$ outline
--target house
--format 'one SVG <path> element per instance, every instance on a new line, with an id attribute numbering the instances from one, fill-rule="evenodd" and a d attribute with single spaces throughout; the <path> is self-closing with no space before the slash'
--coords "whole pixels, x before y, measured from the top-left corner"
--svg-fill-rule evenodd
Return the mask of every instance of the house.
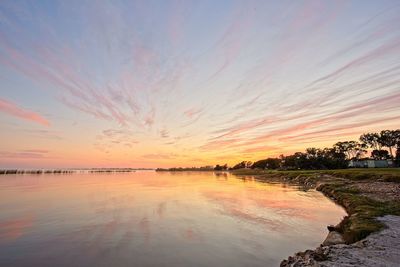
<path id="1" fill-rule="evenodd" d="M 368 168 L 368 164 L 366 160 L 350 160 L 348 166 L 350 168 Z"/>
<path id="2" fill-rule="evenodd" d="M 390 160 L 382 160 L 366 159 L 362 159 L 360 160 L 350 160 L 348 167 L 351 168 L 385 168 L 392 167 L 395 165 L 394 164 L 393 160 L 389 159 Z"/>

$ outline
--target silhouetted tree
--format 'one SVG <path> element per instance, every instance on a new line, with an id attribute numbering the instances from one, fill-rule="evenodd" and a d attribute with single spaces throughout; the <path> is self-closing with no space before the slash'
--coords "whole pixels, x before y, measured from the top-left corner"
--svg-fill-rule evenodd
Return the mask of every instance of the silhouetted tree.
<path id="1" fill-rule="evenodd" d="M 357 159 L 361 157 L 365 152 L 366 154 L 366 149 L 365 151 L 366 146 L 365 144 L 361 144 L 356 141 L 346 141 L 342 142 L 337 142 L 333 147 L 336 151 L 338 153 L 343 153 L 347 156 L 348 160 L 356 158 Z"/>
<path id="2" fill-rule="evenodd" d="M 389 152 L 386 150 L 373 150 L 371 153 L 371 157 L 377 160 L 384 160 L 389 158 Z"/>
<path id="3" fill-rule="evenodd" d="M 243 161 L 235 165 L 231 168 L 232 170 L 244 168 L 247 168 L 251 167 L 252 163 L 251 161 Z"/>
<path id="4" fill-rule="evenodd" d="M 381 150 L 382 148 L 382 144 L 381 135 L 378 133 L 365 133 L 367 134 L 362 134 L 359 139 L 362 143 L 363 144 L 367 147 L 373 148 L 375 150 Z"/>
<path id="5" fill-rule="evenodd" d="M 343 141 L 335 143 L 332 148 L 325 148 L 323 149 L 311 147 L 306 149 L 305 152 L 297 152 L 291 155 L 286 156 L 282 155 L 278 158 L 269 158 L 260 160 L 253 163 L 247 161 L 243 161 L 235 165 L 231 169 L 247 168 L 251 166 L 251 168 L 270 169 L 276 169 L 280 168 L 289 169 L 329 169 L 348 168 L 348 160 L 355 159 L 359 159 L 366 153 L 368 148 L 372 148 L 371 157 L 375 159 L 388 159 L 390 151 L 390 157 L 394 158 L 392 149 L 396 149 L 396 161 L 398 166 L 400 162 L 400 129 L 397 130 L 384 130 L 379 133 L 366 133 L 360 136 L 360 142 L 354 141 Z M 227 167 L 218 165 L 214 168 L 217 170 L 222 170 Z M 389 148 L 389 151 L 382 149 L 384 147 Z"/>
<path id="6" fill-rule="evenodd" d="M 280 168 L 281 160 L 282 159 L 276 158 L 268 158 L 266 159 L 260 160 L 253 163 L 251 167 L 251 168 L 268 169 L 276 169 Z"/>
<path id="7" fill-rule="evenodd" d="M 215 170 L 223 170 L 223 167 L 218 164 L 217 164 L 214 169 Z"/>
<path id="8" fill-rule="evenodd" d="M 331 169 L 346 168 L 348 164 L 346 159 L 346 155 L 342 152 L 338 151 L 333 148 L 326 148 L 322 149 L 316 148 L 307 148 L 305 153 L 300 152 L 296 152 L 295 154 L 287 156 L 281 156 L 282 167 L 286 169 Z"/>
<path id="9" fill-rule="evenodd" d="M 397 141 L 398 135 L 397 131 L 385 130 L 384 130 L 380 133 L 382 145 L 388 148 L 389 148 L 390 155 L 393 159 L 393 154 L 392 149 L 397 145 Z"/>
<path id="10" fill-rule="evenodd" d="M 219 171 L 223 170 L 227 170 L 228 168 L 227 164 L 223 165 L 221 165 L 217 164 L 214 169 L 215 170 Z"/>

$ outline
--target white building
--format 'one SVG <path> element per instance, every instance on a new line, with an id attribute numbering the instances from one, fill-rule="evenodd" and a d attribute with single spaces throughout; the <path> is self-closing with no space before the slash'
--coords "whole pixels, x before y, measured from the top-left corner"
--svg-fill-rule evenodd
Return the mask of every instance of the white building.
<path id="1" fill-rule="evenodd" d="M 379 160 L 367 159 L 363 159 L 361 160 L 350 160 L 349 165 L 347 165 L 351 168 L 384 168 L 393 167 L 394 165 L 393 160 L 389 159 L 390 160 Z"/>

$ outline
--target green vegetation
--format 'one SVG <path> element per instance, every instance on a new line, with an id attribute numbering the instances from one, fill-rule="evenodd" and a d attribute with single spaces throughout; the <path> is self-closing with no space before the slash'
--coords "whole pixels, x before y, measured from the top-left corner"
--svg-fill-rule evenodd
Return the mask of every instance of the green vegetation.
<path id="1" fill-rule="evenodd" d="M 383 168 L 365 169 L 361 168 L 357 169 L 348 169 L 326 170 L 274 170 L 252 169 L 244 169 L 232 170 L 231 173 L 239 175 L 268 175 L 271 177 L 287 177 L 292 178 L 300 176 L 314 176 L 317 174 L 325 174 L 357 181 L 358 180 L 367 180 L 367 179 L 379 181 L 396 182 L 400 183 L 400 168 Z"/>
<path id="2" fill-rule="evenodd" d="M 338 229 L 343 235 L 343 237 L 347 243 L 352 243 L 361 240 L 370 234 L 384 228 L 383 224 L 376 220 L 377 217 L 387 215 L 387 214 L 400 215 L 400 201 L 378 201 L 363 195 L 362 190 L 358 190 L 350 187 L 348 183 L 327 183 L 321 185 L 318 189 L 326 195 L 334 199 L 338 203 L 344 207 L 349 215 L 339 224 Z"/>
<path id="3" fill-rule="evenodd" d="M 374 169 L 356 169 L 334 170 L 325 170 L 320 173 L 328 174 L 339 177 L 346 178 L 352 180 L 369 180 L 391 182 L 395 182 L 400 183 L 400 168 L 378 168 Z"/>

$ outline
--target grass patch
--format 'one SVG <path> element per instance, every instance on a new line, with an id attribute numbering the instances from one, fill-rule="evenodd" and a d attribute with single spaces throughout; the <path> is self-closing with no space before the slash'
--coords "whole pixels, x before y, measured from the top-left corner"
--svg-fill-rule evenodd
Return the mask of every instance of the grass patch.
<path id="1" fill-rule="evenodd" d="M 229 172 L 236 175 L 263 175 L 267 174 L 272 171 L 268 170 L 257 169 L 241 168 L 243 169 L 230 170 Z"/>
<path id="2" fill-rule="evenodd" d="M 362 239 L 375 232 L 380 230 L 385 226 L 375 218 L 389 214 L 396 215 L 400 215 L 400 203 L 396 201 L 391 201 L 383 202 L 377 201 L 362 195 L 360 190 L 349 187 L 349 184 L 343 183 L 328 183 L 320 186 L 318 189 L 328 196 L 332 198 L 346 209 L 348 215 L 339 225 L 338 230 L 342 233 L 346 243 L 353 243 Z"/>
<path id="3" fill-rule="evenodd" d="M 400 183 L 400 168 L 378 168 L 374 169 L 353 169 L 335 170 L 331 170 L 321 171 L 321 173 L 329 174 L 335 176 L 346 178 L 352 180 L 366 180 L 370 179 L 391 182 L 395 182 Z"/>
<path id="4" fill-rule="evenodd" d="M 233 174 L 258 175 L 275 175 L 279 174 L 287 177 L 292 178 L 296 177 L 300 175 L 305 176 L 312 176 L 316 174 L 325 174 L 347 179 L 355 181 L 368 180 L 375 180 L 389 182 L 393 182 L 400 183 L 400 168 L 371 168 L 359 169 L 349 169 L 327 170 L 292 170 L 288 171 L 274 170 L 247 169 L 242 169 L 231 171 Z"/>

